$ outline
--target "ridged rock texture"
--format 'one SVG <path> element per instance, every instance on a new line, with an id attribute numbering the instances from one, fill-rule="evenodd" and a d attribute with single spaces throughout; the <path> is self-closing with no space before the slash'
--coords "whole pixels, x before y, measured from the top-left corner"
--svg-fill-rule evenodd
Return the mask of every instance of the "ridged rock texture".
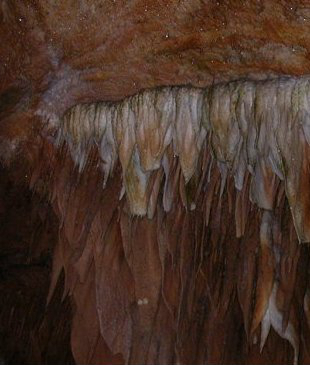
<path id="1" fill-rule="evenodd" d="M 309 75 L 310 29 L 310 9 L 308 0 L 289 1 L 283 0 L 98 0 L 86 1 L 0 0 L 0 229 L 0 363 L 49 364 L 55 363 L 98 364 L 310 364 L 310 358 L 310 79 Z"/>
<path id="2" fill-rule="evenodd" d="M 309 121 L 310 79 L 301 78 L 280 78 L 268 81 L 242 81 L 218 84 L 208 88 L 172 87 L 144 91 L 119 103 L 100 103 L 76 105 L 58 121 L 44 127 L 52 136 L 43 148 L 49 155 L 40 154 L 30 182 L 32 188 L 39 182 L 48 189 L 49 198 L 60 222 L 59 239 L 54 256 L 49 302 L 63 268 L 65 275 L 64 296 L 71 294 L 75 306 L 71 338 L 73 355 L 78 363 L 97 363 L 107 356 L 106 360 L 118 363 L 198 363 L 251 362 L 251 355 L 263 363 L 288 361 L 295 364 L 309 361 L 307 349 L 310 313 L 307 246 L 301 244 L 309 242 Z"/>

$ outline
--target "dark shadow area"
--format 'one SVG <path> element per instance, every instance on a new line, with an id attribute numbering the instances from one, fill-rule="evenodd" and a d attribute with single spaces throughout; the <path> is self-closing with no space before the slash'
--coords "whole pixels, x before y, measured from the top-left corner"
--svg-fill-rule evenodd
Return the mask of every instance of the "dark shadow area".
<path id="1" fill-rule="evenodd" d="M 46 299 L 49 286 L 53 249 L 58 237 L 58 222 L 46 199 L 35 194 L 28 189 L 27 176 L 16 176 L 14 169 L 8 170 L 0 166 L 0 364 L 74 364 L 70 346 L 71 310 L 70 297 L 62 301 L 63 283 L 63 278 L 59 282 L 53 298 L 48 307 L 46 307 Z"/>

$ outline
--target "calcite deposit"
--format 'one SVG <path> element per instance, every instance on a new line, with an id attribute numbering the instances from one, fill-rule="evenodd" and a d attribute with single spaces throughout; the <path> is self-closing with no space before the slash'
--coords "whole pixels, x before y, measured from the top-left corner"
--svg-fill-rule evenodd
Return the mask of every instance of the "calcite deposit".
<path id="1" fill-rule="evenodd" d="M 309 364 L 310 310 L 309 242 L 310 238 L 310 79 L 309 75 L 310 11 L 308 1 L 264 0 L 242 1 L 180 0 L 105 0 L 81 1 L 0 0 L 0 224 L 0 362 L 34 364 L 66 363 L 91 364 Z"/>
<path id="2" fill-rule="evenodd" d="M 218 164 L 222 178 L 221 191 L 225 186 L 228 172 L 234 177 L 236 190 L 243 191 L 245 173 L 250 173 L 250 199 L 262 209 L 273 210 L 277 191 L 281 181 L 283 183 L 300 242 L 310 242 L 310 234 L 307 214 L 310 202 L 305 198 L 309 189 L 308 178 L 308 142 L 310 142 L 310 80 L 306 77 L 301 78 L 280 78 L 267 81 L 239 81 L 215 85 L 205 89 L 168 87 L 156 90 L 148 90 L 115 104 L 104 103 L 77 105 L 68 111 L 57 125 L 58 133 L 56 145 L 67 142 L 73 160 L 78 166 L 80 172 L 84 169 L 91 149 L 97 146 L 101 161 L 100 166 L 106 181 L 113 172 L 118 157 L 122 167 L 124 188 L 127 194 L 132 214 L 145 215 L 148 209 L 149 194 L 152 195 L 150 176 L 154 170 L 163 169 L 162 180 L 166 181 L 163 194 L 167 199 L 170 174 L 170 166 L 167 162 L 169 151 L 178 158 L 182 175 L 182 191 L 195 173 L 199 176 L 205 171 L 196 168 L 198 161 L 204 153 L 201 148 L 211 150 L 214 163 Z M 171 207 L 172 201 L 165 205 Z"/>

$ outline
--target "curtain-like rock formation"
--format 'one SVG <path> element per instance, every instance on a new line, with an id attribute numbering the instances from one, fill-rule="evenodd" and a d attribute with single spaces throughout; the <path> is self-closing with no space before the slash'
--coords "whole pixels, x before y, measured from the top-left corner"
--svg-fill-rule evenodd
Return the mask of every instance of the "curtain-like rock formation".
<path id="1" fill-rule="evenodd" d="M 310 78 L 284 78 L 262 82 L 242 81 L 216 85 L 207 89 L 183 88 L 165 88 L 153 91 L 146 91 L 116 104 L 103 103 L 79 105 L 71 109 L 65 116 L 63 122 L 59 123 L 58 144 L 64 141 L 68 143 L 72 158 L 82 171 L 87 161 L 88 155 L 92 146 L 97 145 L 101 159 L 101 169 L 104 173 L 105 182 L 113 171 L 118 155 L 122 167 L 124 188 L 133 214 L 152 216 L 149 204 L 150 196 L 156 194 L 150 180 L 151 172 L 162 167 L 165 175 L 161 177 L 166 182 L 164 190 L 164 200 L 169 200 L 169 184 L 170 165 L 166 151 L 171 143 L 174 157 L 178 157 L 184 180 L 181 184 L 186 185 L 195 172 L 202 147 L 212 149 L 212 155 L 218 163 L 222 176 L 222 190 L 224 189 L 228 172 L 233 175 L 236 189 L 242 192 L 245 174 L 249 172 L 251 176 L 250 198 L 262 209 L 272 210 L 275 203 L 275 194 L 279 184 L 279 180 L 284 182 L 286 194 L 289 202 L 298 236 L 301 242 L 310 242 L 309 219 L 307 215 L 310 203 L 306 197 L 308 193 L 307 171 L 308 165 L 308 145 L 310 141 Z M 171 205 L 170 200 L 162 204 L 168 209 Z"/>
<path id="2" fill-rule="evenodd" d="M 27 363 L 72 362 L 67 335 L 71 330 L 71 346 L 76 362 L 81 364 L 128 363 L 192 364 L 227 363 L 309 363 L 310 309 L 309 262 L 309 90 L 310 13 L 308 0 L 100 0 L 84 1 L 0 0 L 0 161 L 14 173 L 14 184 L 23 181 L 23 187 L 7 198 L 3 192 L 11 192 L 0 175 L 0 219 L 2 232 L 0 250 L 0 362 Z M 53 249 L 53 270 L 50 274 L 49 258 Z M 45 236 L 53 221 L 53 235 Z M 46 219 L 42 222 L 40 215 L 42 204 Z M 45 261 L 36 259 L 39 252 L 44 253 Z M 33 197 L 24 185 L 29 185 L 34 192 Z M 28 209 L 35 218 L 29 220 Z"/>
<path id="3" fill-rule="evenodd" d="M 309 78 L 283 78 L 260 82 L 242 81 L 216 85 L 205 89 L 167 87 L 143 92 L 118 103 L 102 103 L 78 105 L 68 111 L 56 127 L 53 138 L 44 137 L 42 151 L 33 162 L 31 185 L 46 186 L 53 207 L 60 221 L 59 241 L 54 253 L 53 272 L 49 296 L 50 300 L 62 269 L 65 273 L 64 295 L 71 294 L 75 306 L 71 338 L 72 350 L 77 363 L 180 363 L 298 363 L 308 363 L 307 344 L 309 340 L 309 297 L 308 249 L 303 243 L 310 240 L 308 205 L 309 171 Z M 55 124 L 45 130 L 54 131 Z"/>

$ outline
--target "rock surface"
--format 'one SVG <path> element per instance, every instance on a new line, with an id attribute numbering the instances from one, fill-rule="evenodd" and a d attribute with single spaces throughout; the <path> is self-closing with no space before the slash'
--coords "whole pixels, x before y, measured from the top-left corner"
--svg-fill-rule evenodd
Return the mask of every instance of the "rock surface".
<path id="1" fill-rule="evenodd" d="M 76 363 L 87 364 L 157 363 L 161 364 L 250 363 L 309 363 L 310 313 L 309 248 L 297 241 L 309 242 L 309 94 L 310 6 L 307 0 L 237 0 L 131 0 L 79 1 L 0 0 L 0 161 L 15 174 L 15 179 L 35 190 L 34 207 L 49 201 L 48 222 L 56 213 L 58 235 L 48 239 L 37 237 L 34 253 L 54 249 L 49 294 L 47 288 L 49 268 L 26 270 L 22 280 L 14 271 L 29 244 L 29 238 L 16 245 L 15 238 L 1 246 L 1 254 L 18 251 L 10 263 L 12 283 L 0 276 L 0 290 L 8 296 L 0 315 L 0 322 L 6 329 L 6 352 L 0 347 L 3 358 L 33 363 L 49 363 L 53 359 L 72 361 L 66 335 L 71 327 L 71 349 Z M 0 217 L 11 229 L 19 217 L 3 195 L 10 189 L 1 180 Z M 29 314 L 21 309 L 13 326 L 7 315 L 22 302 L 29 303 Z M 56 319 L 56 335 L 51 328 L 53 310 L 60 313 Z M 60 300 L 62 271 L 64 275 L 64 306 Z M 50 310 L 43 316 L 43 303 L 46 295 Z M 14 291 L 23 284 L 22 301 Z M 40 300 L 30 302 L 37 286 Z M 40 323 L 36 322 L 34 308 L 41 313 Z M 63 317 L 72 313 L 73 320 L 66 322 Z M 55 348 L 47 347 L 49 335 Z M 12 220 L 7 219 L 5 210 L 11 212 Z M 21 340 L 14 341 L 18 332 Z"/>

